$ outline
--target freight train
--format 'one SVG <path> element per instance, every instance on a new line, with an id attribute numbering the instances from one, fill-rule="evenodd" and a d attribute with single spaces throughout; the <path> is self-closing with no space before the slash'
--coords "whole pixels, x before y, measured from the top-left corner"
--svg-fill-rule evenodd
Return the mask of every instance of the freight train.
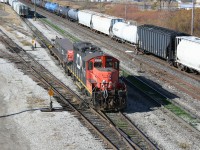
<path id="1" fill-rule="evenodd" d="M 200 41 L 198 37 L 191 36 L 185 33 L 182 33 L 165 28 L 157 26 L 151 25 L 146 25 L 148 24 L 138 26 L 127 23 L 123 18 L 119 18 L 112 16 L 107 15 L 89 10 L 79 10 L 67 7 L 61 6 L 60 7 L 57 3 L 53 3 L 40 0 L 32 0 L 32 3 L 34 3 L 38 6 L 43 8 L 60 16 L 76 22 L 81 25 L 89 28 L 92 30 L 97 31 L 111 37 L 113 39 L 122 42 L 126 42 L 131 44 L 138 48 L 137 50 L 145 53 L 149 53 L 159 57 L 168 61 L 172 65 L 181 69 L 181 70 L 193 72 L 198 73 L 200 72 L 200 60 L 199 62 L 200 54 Z M 192 45 L 193 49 L 191 52 L 190 45 L 184 47 L 178 45 L 185 45 L 181 43 L 187 43 Z"/>
<path id="2" fill-rule="evenodd" d="M 71 76 L 73 80 L 84 95 L 88 96 L 87 101 L 90 105 L 96 109 L 107 111 L 116 111 L 124 109 L 126 106 L 127 92 L 125 84 L 120 80 L 119 75 L 119 60 L 107 54 L 100 50 L 100 48 L 88 42 L 77 42 L 73 44 L 67 39 L 62 39 L 56 38 L 54 42 L 54 48 L 50 49 L 50 53 L 57 58 L 64 68 L 67 75 Z"/>

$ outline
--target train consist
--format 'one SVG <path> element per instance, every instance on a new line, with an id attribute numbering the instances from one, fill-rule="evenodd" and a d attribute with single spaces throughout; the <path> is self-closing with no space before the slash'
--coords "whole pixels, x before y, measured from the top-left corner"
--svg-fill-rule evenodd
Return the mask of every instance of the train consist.
<path id="1" fill-rule="evenodd" d="M 188 70 L 196 73 L 200 73 L 200 61 L 196 61 L 200 56 L 200 45 L 198 37 L 191 36 L 187 34 L 152 25 L 143 25 L 137 26 L 126 23 L 124 19 L 99 13 L 89 10 L 79 10 L 68 7 L 60 6 L 56 3 L 47 2 L 40 0 L 32 0 L 32 3 L 35 3 L 37 6 L 42 7 L 48 11 L 52 12 L 60 16 L 68 19 L 72 21 L 76 22 L 97 32 L 102 33 L 111 37 L 111 38 L 121 42 L 126 42 L 138 47 L 137 50 L 146 53 L 150 53 L 161 58 L 166 60 L 172 65 L 181 69 L 181 70 L 188 71 Z M 187 51 L 190 49 L 185 49 L 190 46 L 184 47 L 177 45 L 181 44 L 186 41 L 191 41 L 187 44 L 196 43 L 192 45 L 194 49 L 192 53 Z M 179 38 L 183 36 L 185 38 Z M 187 52 L 187 55 L 184 54 Z"/>
<path id="2" fill-rule="evenodd" d="M 67 39 L 60 39 L 55 39 L 54 48 L 51 49 L 51 53 L 56 57 L 65 69 L 66 73 L 71 76 L 73 80 L 83 93 L 87 95 L 90 98 L 87 100 L 90 105 L 97 109 L 106 111 L 121 110 L 126 107 L 126 99 L 127 93 L 125 84 L 119 79 L 119 60 L 107 54 L 102 52 L 99 47 L 87 42 L 78 42 L 73 44 Z"/>
<path id="3" fill-rule="evenodd" d="M 21 16 L 25 17 L 29 15 L 29 7 L 26 5 L 22 3 L 17 0 L 8 0 L 8 3 L 14 10 L 19 16 Z M 7 4 L 7 1 L 6 2 Z"/>

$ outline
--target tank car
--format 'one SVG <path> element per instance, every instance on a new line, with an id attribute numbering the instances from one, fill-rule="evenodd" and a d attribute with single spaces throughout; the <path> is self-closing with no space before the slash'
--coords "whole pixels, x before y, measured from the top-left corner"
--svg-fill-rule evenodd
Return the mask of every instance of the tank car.
<path id="1" fill-rule="evenodd" d="M 128 42 L 132 44 L 137 44 L 138 40 L 137 42 L 137 26 L 135 25 L 131 25 L 124 22 L 118 22 L 114 24 L 112 30 L 112 37 L 123 42 Z"/>
<path id="2" fill-rule="evenodd" d="M 50 6 L 51 2 L 46 2 L 44 8 L 49 11 L 50 10 Z"/>
<path id="3" fill-rule="evenodd" d="M 68 18 L 68 11 L 70 10 L 69 6 L 64 6 L 66 7 L 61 7 L 60 10 L 60 16 L 64 18 Z"/>
<path id="4" fill-rule="evenodd" d="M 180 37 L 176 37 L 176 43 L 177 47 L 176 48 L 176 58 L 175 60 L 177 68 L 178 66 L 181 70 L 188 71 L 186 70 L 198 73 L 200 73 L 200 38 L 192 36 L 182 36 Z"/>
<path id="5" fill-rule="evenodd" d="M 112 36 L 111 31 L 114 24 L 118 22 L 124 22 L 124 19 L 111 16 L 103 14 L 96 13 L 92 15 L 91 25 L 91 29 L 98 31 L 107 35 L 108 35 Z"/>
<path id="6" fill-rule="evenodd" d="M 55 10 L 56 11 L 54 11 L 56 15 L 60 16 L 60 13 L 62 6 L 58 6 Z"/>
<path id="7" fill-rule="evenodd" d="M 56 8 L 60 6 L 56 3 L 50 3 L 49 7 L 49 11 L 55 13 L 55 10 L 58 9 Z"/>
<path id="8" fill-rule="evenodd" d="M 119 60 L 109 55 L 104 53 L 96 46 L 90 43 L 86 42 L 81 42 L 73 43 L 73 48 L 68 39 L 55 39 L 55 46 L 56 50 L 55 54 L 61 61 L 64 67 L 67 74 L 72 76 L 74 81 L 83 93 L 87 95 L 87 102 L 93 107 L 97 109 L 108 111 L 119 110 L 126 108 L 126 98 L 127 94 L 126 87 L 124 83 L 120 81 L 119 76 Z"/>
<path id="9" fill-rule="evenodd" d="M 68 12 L 68 19 L 72 21 L 76 21 L 74 22 L 78 21 L 78 9 L 75 9 L 71 8 Z"/>

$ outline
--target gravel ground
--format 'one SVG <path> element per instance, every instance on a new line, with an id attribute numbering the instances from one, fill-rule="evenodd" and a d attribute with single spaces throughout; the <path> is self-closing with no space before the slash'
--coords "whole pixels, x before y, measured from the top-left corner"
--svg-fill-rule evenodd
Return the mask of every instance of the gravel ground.
<path id="1" fill-rule="evenodd" d="M 47 91 L 39 86 L 30 78 L 19 70 L 11 63 L 3 59 L 0 59 L 0 95 L 1 99 L 0 112 L 0 116 L 11 115 L 6 117 L 0 118 L 0 140 L 1 150 L 30 150 L 28 149 L 37 150 L 48 150 L 80 149 L 84 150 L 89 149 L 104 149 L 100 141 L 96 140 L 91 134 L 73 115 L 68 112 L 40 112 L 40 110 L 32 111 L 26 111 L 38 108 L 49 107 L 49 97 Z M 59 68 L 45 50 L 38 45 L 37 50 L 31 51 L 30 43 L 32 39 L 28 32 L 27 28 L 21 22 L 15 27 L 11 23 L 8 27 L 9 18 L 6 18 L 7 22 L 0 21 L 0 29 L 3 31 L 17 43 L 33 55 L 48 69 L 52 72 L 67 85 L 76 90 L 76 86 L 73 86 L 72 81 L 66 77 L 63 70 Z M 7 51 L 2 42 L 0 44 L 0 51 Z M 60 106 L 53 98 L 53 106 L 56 107 L 61 107 Z M 10 11 L 14 14 L 8 6 L 6 9 Z"/>
<path id="2" fill-rule="evenodd" d="M 180 125 L 175 122 L 161 111 L 160 108 L 153 108 L 153 109 L 149 106 L 148 105 L 148 97 L 145 102 L 144 100 L 144 96 L 143 96 L 138 99 L 137 99 L 138 97 L 132 94 L 128 100 L 129 104 L 127 112 L 127 116 L 139 126 L 148 136 L 150 138 L 162 149 L 168 149 L 166 150 L 177 149 L 200 149 L 200 145 L 197 138 L 193 137 L 193 135 L 183 129 Z M 125 68 L 130 70 L 134 75 L 141 75 L 137 73 L 138 69 L 138 68 L 134 66 L 129 62 L 129 64 L 127 60 L 127 62 L 122 62 L 122 64 Z M 145 78 L 152 80 L 152 77 L 147 74 L 145 74 Z M 42 32 L 45 30 L 40 27 L 37 23 L 37 28 Z M 103 48 L 103 50 L 113 55 L 113 53 L 108 50 Z M 129 93 L 133 93 L 137 95 L 137 92 L 133 91 L 133 92 L 129 91 Z M 166 88 L 167 93 L 173 93 Z M 148 110 L 143 111 L 145 107 L 148 107 Z M 65 29 L 68 31 L 67 32 L 71 33 L 70 29 Z M 79 38 L 83 40 L 86 38 L 80 37 Z M 169 88 L 167 84 L 163 85 L 166 86 Z M 162 84 L 163 83 L 159 84 L 157 85 L 162 85 Z M 140 102 L 142 103 L 144 104 L 140 104 Z M 162 87 L 164 90 L 163 86 L 160 87 Z M 135 97 L 137 98 L 132 98 Z"/>
<path id="3" fill-rule="evenodd" d="M 77 142 L 71 142 L 71 143 L 67 140 L 63 141 L 63 136 L 65 140 L 69 138 L 68 134 L 64 133 L 66 129 L 65 126 L 69 130 L 74 130 L 70 133 L 76 133 L 75 130 L 80 131 L 74 128 L 79 125 L 69 125 L 69 118 L 75 118 L 66 112 L 58 113 L 41 113 L 38 111 L 34 112 L 28 112 L 15 116 L 10 120 L 1 117 L 2 124 L 0 128 L 2 132 L 1 133 L 8 134 L 5 136 L 14 138 L 11 143 L 16 144 L 21 148 L 30 149 L 28 148 L 37 149 L 49 149 L 53 148 L 58 149 L 63 149 L 62 145 L 66 145 L 70 147 L 67 149 L 83 149 L 87 148 L 91 149 L 102 149 L 99 143 L 95 140 L 92 137 L 84 127 L 82 127 L 84 131 L 88 133 L 79 133 L 73 137 L 80 137 L 84 139 L 82 142 L 90 143 L 91 148 L 86 144 L 81 144 L 87 147 L 82 148 Z M 199 139 L 195 137 L 190 133 L 183 128 L 166 115 L 158 108 L 154 106 L 148 102 L 148 98 L 138 93 L 137 89 L 129 89 L 128 102 L 128 107 L 126 111 L 128 117 L 144 131 L 154 142 L 158 144 L 161 149 L 171 150 L 184 149 L 200 149 Z M 133 65 L 133 64 L 125 62 L 121 62 L 122 66 L 133 73 L 133 75 L 139 75 L 143 76 L 148 79 L 153 81 L 159 85 L 163 89 L 169 93 L 176 95 L 176 96 L 173 100 L 178 102 L 189 108 L 194 110 L 199 115 L 199 108 L 200 104 L 199 101 L 193 99 L 177 90 L 165 83 L 164 84 L 160 81 L 155 78 L 150 76 L 147 74 L 138 74 L 138 68 Z M 51 72 L 55 72 L 62 81 L 66 83 L 71 85 L 71 81 L 65 81 L 66 79 L 64 72 L 60 67 L 57 67 L 50 57 L 46 57 L 49 55 L 43 49 L 39 48 L 35 51 L 29 51 L 36 57 L 42 61 L 39 61 L 49 69 L 56 67 Z M 46 34 L 49 39 L 54 38 L 57 33 L 53 32 L 50 28 L 43 25 L 37 21 L 33 23 Z M 0 111 L 6 113 L 8 109 L 12 111 L 12 108 L 8 108 L 7 102 L 3 101 L 1 107 L 3 107 Z M 25 39 L 28 37 L 23 34 L 17 34 L 18 32 L 14 34 L 20 36 L 21 41 L 26 40 L 30 42 L 31 38 Z M 47 101 L 41 101 L 46 102 L 44 106 L 47 106 L 48 102 L 48 96 L 45 90 L 43 96 L 46 94 L 47 98 L 43 97 Z M 23 105 L 14 102 L 14 108 L 23 107 Z M 10 144 L 9 137 L 7 141 L 3 135 L 0 141 L 5 141 Z M 17 123 L 12 124 L 10 128 L 6 128 L 8 122 L 15 122 Z M 63 126 L 58 129 L 55 127 L 62 123 L 58 121 L 62 119 Z M 59 145 L 53 145 L 56 143 L 61 141 L 60 148 L 54 147 Z M 7 76 L 0 76 L 0 79 L 4 80 Z M 34 128 L 30 127 L 30 123 L 34 123 Z M 87 137 L 90 141 L 85 141 L 86 138 L 84 138 L 81 136 Z M 5 150 L 8 146 L 8 144 L 4 144 Z M 4 91 L 0 96 L 5 97 Z M 55 120 L 56 118 L 59 124 L 56 125 Z M 53 128 L 47 128 L 53 124 Z M 28 45 L 25 49 L 30 50 Z M 84 40 L 84 37 L 79 37 L 79 38 Z M 105 49 L 102 49 L 110 53 L 112 53 Z M 67 121 L 64 119 L 66 114 Z M 71 144 L 65 144 L 66 141 Z M 30 104 L 24 103 L 29 106 L 30 108 Z M 33 102 L 32 98 L 29 102 Z M 37 137 L 45 137 L 44 139 Z M 70 29 L 65 29 L 69 31 L 70 33 Z M 75 86 L 71 88 L 76 89 Z M 36 93 L 36 100 L 38 95 Z M 23 122 L 19 120 L 24 119 Z M 77 121 L 79 124 L 81 128 L 81 124 Z M 45 127 L 42 126 L 46 123 Z M 12 35 L 15 40 L 15 36 Z M 22 44 L 18 40 L 19 44 Z M 39 104 L 42 102 L 39 100 Z M 41 129 L 35 130 L 41 127 Z M 50 140 L 46 139 L 50 137 Z M 47 121 L 45 123 L 42 121 Z M 52 132 L 47 132 L 50 130 Z M 52 143 L 53 140 L 55 143 Z M 2 59 L 3 63 L 5 63 Z M 25 117 L 29 117 L 28 119 Z M 38 55 L 37 50 L 39 53 Z"/>
<path id="4" fill-rule="evenodd" d="M 200 145 L 197 138 L 193 137 L 193 135 L 181 128 L 179 124 L 175 123 L 172 119 L 165 115 L 160 109 L 161 108 L 153 108 L 153 110 L 149 109 L 151 108 L 148 104 L 148 97 L 145 102 L 145 104 L 144 101 L 144 96 L 140 97 L 139 99 L 134 95 L 130 95 L 128 100 L 129 102 L 128 111 L 127 109 L 127 114 L 131 119 L 133 121 L 154 141 L 158 144 L 161 149 L 169 149 L 167 150 L 176 149 L 199 149 Z M 133 71 L 133 67 L 125 66 L 124 64 L 127 64 L 127 62 L 122 62 L 122 65 L 124 65 L 127 69 L 132 69 L 130 71 L 137 74 L 138 68 L 136 68 Z M 37 23 L 37 27 L 41 32 L 45 29 L 41 29 Z M 105 49 L 102 49 L 107 52 L 108 52 L 113 55 L 113 53 Z M 133 92 L 129 91 L 129 93 L 133 93 L 137 95 L 137 92 L 133 91 Z M 143 111 L 145 107 L 149 107 L 148 110 Z M 67 29 L 69 33 L 69 31 L 71 29 Z M 138 99 L 140 101 L 134 101 Z M 132 97 L 136 97 L 137 98 L 132 98 Z M 142 102 L 143 104 L 139 103 Z M 129 65 L 131 65 L 130 62 Z"/>

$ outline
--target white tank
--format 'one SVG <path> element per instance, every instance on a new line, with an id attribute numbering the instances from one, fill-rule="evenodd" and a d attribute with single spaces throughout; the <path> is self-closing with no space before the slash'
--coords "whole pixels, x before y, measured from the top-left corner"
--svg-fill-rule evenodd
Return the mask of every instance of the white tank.
<path id="1" fill-rule="evenodd" d="M 137 42 L 137 26 L 128 24 L 123 22 L 118 22 L 114 24 L 113 27 L 112 31 L 114 36 L 118 38 L 129 42 L 132 43 L 136 44 Z"/>
<path id="2" fill-rule="evenodd" d="M 200 38 L 192 36 L 184 36 L 182 37 L 177 37 L 177 43 L 178 41 L 177 50 L 176 61 L 179 63 L 183 64 L 183 65 L 196 70 L 200 72 Z"/>
<path id="3" fill-rule="evenodd" d="M 109 35 L 113 25 L 117 22 L 123 22 L 124 20 L 120 18 L 113 17 L 108 15 L 100 14 L 94 14 L 92 17 L 92 21 L 91 28 L 96 30 L 107 35 Z"/>
<path id="4" fill-rule="evenodd" d="M 90 27 L 91 20 L 92 16 L 95 12 L 88 10 L 82 10 L 78 11 L 78 20 L 79 18 L 78 22 L 83 25 L 89 27 Z"/>

